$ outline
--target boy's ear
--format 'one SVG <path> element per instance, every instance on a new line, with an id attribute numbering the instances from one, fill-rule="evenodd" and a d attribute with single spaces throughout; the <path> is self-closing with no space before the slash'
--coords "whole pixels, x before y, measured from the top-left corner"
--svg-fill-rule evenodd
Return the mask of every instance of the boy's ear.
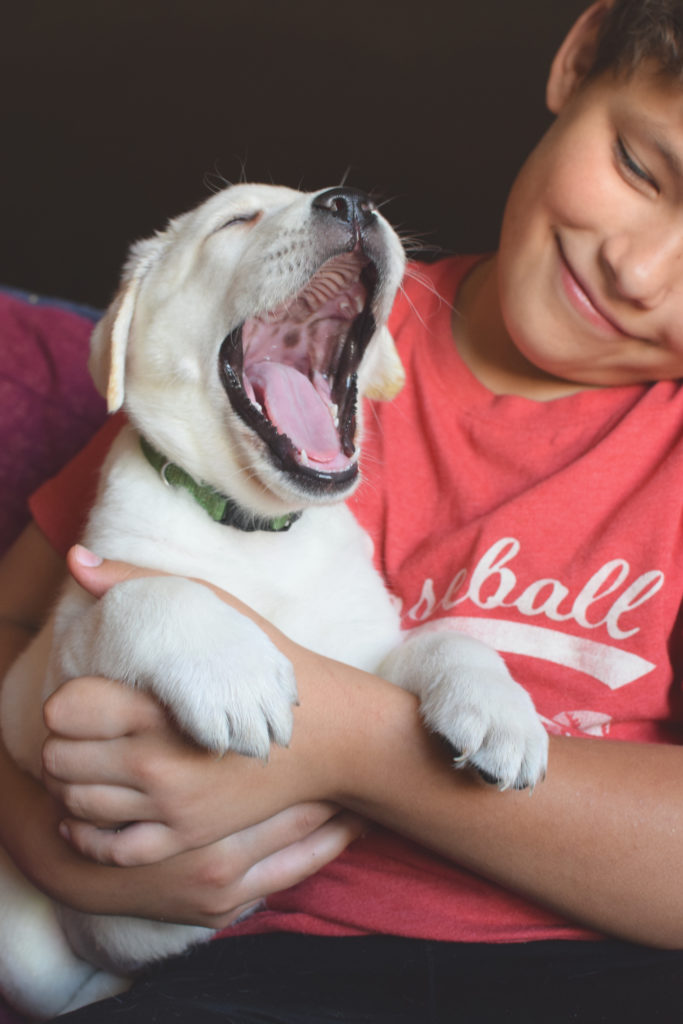
<path id="1" fill-rule="evenodd" d="M 599 0 L 585 11 L 574 24 L 558 50 L 551 66 L 546 91 L 547 106 L 552 113 L 557 114 L 583 81 L 593 65 L 596 52 L 599 32 L 606 13 L 611 8 L 613 0 Z"/>

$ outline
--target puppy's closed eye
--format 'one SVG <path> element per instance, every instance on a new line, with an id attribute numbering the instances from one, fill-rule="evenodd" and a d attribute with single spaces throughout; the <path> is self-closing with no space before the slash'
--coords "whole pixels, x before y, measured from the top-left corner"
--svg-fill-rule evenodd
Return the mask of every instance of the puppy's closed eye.
<path id="1" fill-rule="evenodd" d="M 262 210 L 257 210 L 252 212 L 248 212 L 243 214 L 237 214 L 226 221 L 217 228 L 216 231 L 221 231 L 226 228 L 245 223 L 250 223 L 255 224 L 262 217 Z"/>

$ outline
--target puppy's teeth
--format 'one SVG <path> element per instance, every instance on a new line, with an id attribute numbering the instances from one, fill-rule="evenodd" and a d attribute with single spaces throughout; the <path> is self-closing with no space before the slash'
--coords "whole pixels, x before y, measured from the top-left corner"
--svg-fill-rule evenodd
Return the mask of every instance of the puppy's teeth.
<path id="1" fill-rule="evenodd" d="M 310 466 L 310 462 L 306 451 L 302 449 L 300 455 L 300 459 L 302 464 L 306 466 Z"/>
<path id="2" fill-rule="evenodd" d="M 357 313 L 361 313 L 363 309 L 364 305 L 362 298 L 358 295 L 355 300 L 355 304 Z"/>

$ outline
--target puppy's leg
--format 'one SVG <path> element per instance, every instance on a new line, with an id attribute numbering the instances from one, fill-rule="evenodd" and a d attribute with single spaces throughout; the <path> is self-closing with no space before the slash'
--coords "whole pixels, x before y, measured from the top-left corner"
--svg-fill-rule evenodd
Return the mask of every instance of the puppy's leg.
<path id="1" fill-rule="evenodd" d="M 101 970 L 96 970 L 88 980 L 61 1012 L 67 1013 L 93 1003 L 122 993 L 128 990 L 132 983 L 130 979 L 122 978 Z"/>
<path id="2" fill-rule="evenodd" d="M 38 1019 L 52 1017 L 62 1012 L 95 971 L 92 965 L 80 959 L 73 953 L 59 924 L 55 905 L 28 882 L 4 852 L 0 849 L 0 992 L 20 1011 Z"/>
<path id="3" fill-rule="evenodd" d="M 292 733 L 292 705 L 297 701 L 296 686 L 291 664 L 251 620 L 222 602 L 210 589 L 198 583 L 175 577 L 152 577 L 129 580 L 118 584 L 82 614 L 65 614 L 70 620 L 67 627 L 58 621 L 55 632 L 60 656 L 59 674 L 62 679 L 85 674 L 99 674 L 151 690 L 171 712 L 180 726 L 203 747 L 222 753 L 229 749 L 266 759 L 272 741 L 286 746 Z"/>
<path id="4" fill-rule="evenodd" d="M 531 788 L 544 776 L 547 763 L 548 738 L 528 694 L 511 676 L 500 655 L 479 641 L 458 633 L 438 632 L 414 636 L 390 653 L 379 670 L 389 680 L 416 694 L 420 698 L 422 716 L 429 727 L 444 737 L 457 753 L 456 764 L 472 764 L 486 779 L 496 781 L 501 788 Z"/>

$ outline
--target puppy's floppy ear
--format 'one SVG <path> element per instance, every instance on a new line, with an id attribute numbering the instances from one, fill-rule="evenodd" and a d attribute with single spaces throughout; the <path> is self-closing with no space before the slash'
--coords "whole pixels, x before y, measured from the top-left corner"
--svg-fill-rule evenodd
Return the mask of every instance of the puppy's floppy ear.
<path id="1" fill-rule="evenodd" d="M 132 247 L 117 293 L 101 320 L 96 325 L 91 338 L 90 349 L 89 370 L 97 389 L 107 400 L 108 413 L 116 412 L 123 403 L 125 388 L 125 370 L 126 354 L 135 307 L 141 282 L 148 269 L 163 247 L 160 235 L 137 243 Z"/>
<path id="2" fill-rule="evenodd" d="M 363 359 L 359 373 L 359 390 L 365 397 L 375 400 L 391 400 L 399 393 L 405 382 L 405 373 L 392 336 L 387 327 L 383 326 L 375 334 L 371 340 L 367 351 Z"/>
<path id="3" fill-rule="evenodd" d="M 104 316 L 95 327 L 91 339 L 90 356 L 88 366 L 97 390 L 106 397 L 108 412 L 113 413 L 121 407 L 124 396 L 125 358 L 129 331 L 134 307 L 137 289 L 132 282 L 127 285 L 122 284 Z"/>

